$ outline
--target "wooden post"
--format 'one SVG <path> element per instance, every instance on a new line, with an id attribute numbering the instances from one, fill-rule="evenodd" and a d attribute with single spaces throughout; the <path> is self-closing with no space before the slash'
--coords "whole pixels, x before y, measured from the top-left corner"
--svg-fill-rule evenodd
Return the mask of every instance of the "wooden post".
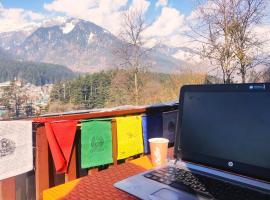
<path id="1" fill-rule="evenodd" d="M 28 191 L 26 190 L 27 182 L 27 173 L 25 173 L 23 174 L 17 175 L 16 178 L 16 198 L 19 199 L 27 199 L 27 193 Z"/>
<path id="2" fill-rule="evenodd" d="M 12 178 L 3 179 L 5 180 L 0 181 L 0 199 L 7 200 L 16 200 L 16 178 L 14 177 L 10 177 Z"/>
<path id="3" fill-rule="evenodd" d="M 65 175 L 65 182 L 71 181 L 76 179 L 77 177 L 76 159 L 76 139 L 74 142 L 74 147 L 73 145 L 71 156 L 69 165 L 68 170 L 68 171 Z"/>
<path id="4" fill-rule="evenodd" d="M 116 165 L 117 165 L 117 155 L 118 151 L 117 146 L 117 124 L 115 119 L 112 119 L 112 143 L 113 151 L 112 149 L 113 157 L 113 164 Z"/>
<path id="5" fill-rule="evenodd" d="M 44 126 L 40 126 L 37 128 L 36 137 L 36 161 L 35 159 L 36 173 L 35 177 L 36 179 L 36 198 L 37 200 L 42 199 L 42 195 L 43 191 L 44 190 L 49 188 L 49 168 L 48 149 L 48 142 L 46 137 L 45 126 L 43 125 Z"/>

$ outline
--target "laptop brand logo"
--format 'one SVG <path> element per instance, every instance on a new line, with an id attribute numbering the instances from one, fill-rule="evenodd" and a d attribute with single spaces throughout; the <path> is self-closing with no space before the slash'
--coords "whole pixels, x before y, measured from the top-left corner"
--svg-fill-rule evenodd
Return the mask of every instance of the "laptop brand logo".
<path id="1" fill-rule="evenodd" d="M 229 167 L 233 167 L 234 163 L 231 161 L 229 161 L 228 164 Z"/>
<path id="2" fill-rule="evenodd" d="M 251 90 L 265 90 L 266 88 L 265 84 L 261 84 L 263 85 L 250 85 L 249 88 Z"/>

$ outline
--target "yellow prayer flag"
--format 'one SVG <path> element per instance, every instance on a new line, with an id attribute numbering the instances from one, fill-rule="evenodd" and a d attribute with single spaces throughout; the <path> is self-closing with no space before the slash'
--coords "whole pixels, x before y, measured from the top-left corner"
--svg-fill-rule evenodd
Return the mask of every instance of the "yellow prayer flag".
<path id="1" fill-rule="evenodd" d="M 117 136 L 118 152 L 117 159 L 123 159 L 143 152 L 143 146 L 142 125 L 142 121 L 141 116 L 127 116 L 125 117 L 118 117 L 116 118 L 117 128 Z"/>

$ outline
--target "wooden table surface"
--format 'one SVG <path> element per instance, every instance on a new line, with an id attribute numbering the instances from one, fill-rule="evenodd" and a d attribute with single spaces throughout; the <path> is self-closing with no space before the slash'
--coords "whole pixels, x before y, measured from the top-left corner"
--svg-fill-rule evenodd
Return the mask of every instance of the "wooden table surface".
<path id="1" fill-rule="evenodd" d="M 77 200 L 89 200 L 93 199 L 97 200 L 100 199 L 104 200 L 108 199 L 136 199 L 136 198 L 114 187 L 114 183 L 152 168 L 151 160 L 150 160 L 149 156 L 143 156 L 143 157 L 136 159 L 126 163 L 110 167 L 109 169 L 103 170 L 95 174 L 89 175 L 85 177 L 48 189 L 43 192 L 43 199 L 46 200 L 58 199 Z M 172 159 L 173 152 L 173 148 L 169 148 L 168 155 Z"/>

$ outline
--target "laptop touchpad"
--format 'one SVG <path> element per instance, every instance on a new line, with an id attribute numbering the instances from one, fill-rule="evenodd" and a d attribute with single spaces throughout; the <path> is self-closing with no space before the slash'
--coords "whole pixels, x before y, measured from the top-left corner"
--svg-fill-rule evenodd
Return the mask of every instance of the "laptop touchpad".
<path id="1" fill-rule="evenodd" d="M 177 192 L 174 191 L 169 189 L 164 188 L 155 192 L 150 195 L 149 194 L 149 199 L 154 200 L 169 200 L 167 199 L 174 200 L 198 200 L 198 197 L 194 196 L 196 195 L 189 194 L 185 192 L 181 191 Z"/>

